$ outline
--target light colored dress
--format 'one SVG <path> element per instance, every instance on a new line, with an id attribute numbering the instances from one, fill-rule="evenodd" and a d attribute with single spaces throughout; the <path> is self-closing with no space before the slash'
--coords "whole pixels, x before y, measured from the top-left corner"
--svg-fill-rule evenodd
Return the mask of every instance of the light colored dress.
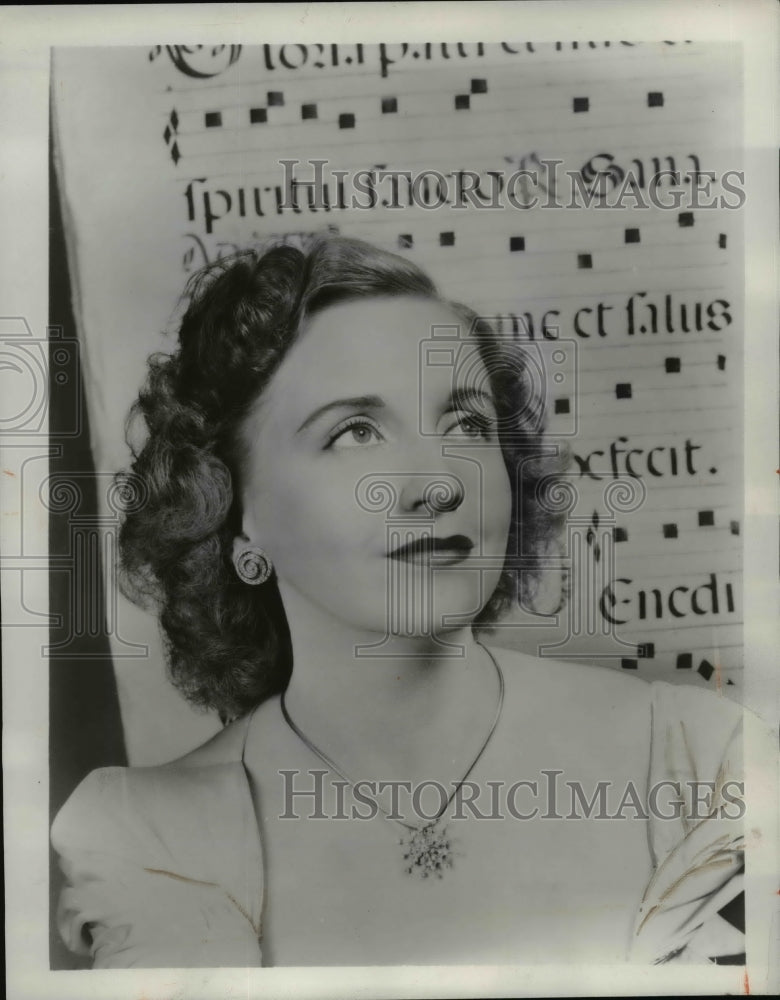
<path id="1" fill-rule="evenodd" d="M 215 743 L 216 750 L 157 768 L 102 768 L 87 775 L 57 816 L 51 834 L 66 880 L 58 911 L 58 927 L 70 951 L 93 958 L 94 967 L 250 967 L 262 965 L 264 894 L 263 852 L 248 775 L 243 760 L 250 716 L 233 724 Z M 733 916 L 743 889 L 744 839 L 732 782 L 741 780 L 741 707 L 708 691 L 658 682 L 651 685 L 652 716 L 648 790 L 662 781 L 680 782 L 684 793 L 690 781 L 712 783 L 711 793 L 702 795 L 697 806 L 686 793 L 675 820 L 649 818 L 649 844 L 653 874 L 641 900 L 637 899 L 635 928 L 625 960 L 645 963 L 735 961 L 744 950 L 744 937 Z M 657 804 L 666 815 L 674 814 L 675 789 L 667 784 Z"/>

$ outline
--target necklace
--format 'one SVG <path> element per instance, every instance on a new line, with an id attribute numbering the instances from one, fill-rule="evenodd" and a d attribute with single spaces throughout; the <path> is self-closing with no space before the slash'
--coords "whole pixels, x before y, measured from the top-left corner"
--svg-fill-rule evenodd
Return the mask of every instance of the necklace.
<path id="1" fill-rule="evenodd" d="M 487 654 L 495 668 L 499 683 L 499 693 L 495 715 L 486 737 L 464 775 L 456 784 L 451 794 L 433 819 L 422 826 L 407 823 L 392 816 L 377 803 L 377 807 L 390 819 L 406 829 L 406 833 L 398 842 L 403 849 L 404 873 L 425 879 L 432 876 L 442 878 L 445 871 L 453 867 L 454 853 L 447 826 L 438 824 L 450 804 L 481 758 L 497 727 L 501 715 L 504 698 L 504 678 L 500 666 L 488 648 L 478 643 Z M 288 725 L 310 751 L 316 754 L 334 773 L 354 788 L 355 784 L 327 754 L 316 746 L 294 722 L 287 709 L 283 691 L 280 701 L 283 716 Z"/>

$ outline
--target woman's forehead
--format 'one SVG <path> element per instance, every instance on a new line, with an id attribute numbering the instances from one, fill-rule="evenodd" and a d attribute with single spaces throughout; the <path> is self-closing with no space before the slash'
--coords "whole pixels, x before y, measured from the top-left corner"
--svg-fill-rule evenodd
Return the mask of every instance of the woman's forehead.
<path id="1" fill-rule="evenodd" d="M 471 332 L 471 324 L 450 306 L 440 301 L 408 297 L 358 299 L 334 305 L 313 316 L 305 325 L 299 338 L 283 361 L 268 390 L 269 397 L 297 398 L 304 403 L 336 391 L 353 393 L 378 392 L 381 388 L 439 394 L 454 390 L 471 375 L 481 380 L 484 375 L 476 341 Z"/>
<path id="2" fill-rule="evenodd" d="M 352 345 L 356 351 L 376 352 L 392 351 L 442 336 L 454 337 L 464 340 L 469 337 L 470 323 L 448 303 L 435 299 L 403 295 L 361 298 L 338 303 L 315 314 L 304 325 L 299 343 L 308 343 L 312 351 L 327 351 L 334 341 Z"/>

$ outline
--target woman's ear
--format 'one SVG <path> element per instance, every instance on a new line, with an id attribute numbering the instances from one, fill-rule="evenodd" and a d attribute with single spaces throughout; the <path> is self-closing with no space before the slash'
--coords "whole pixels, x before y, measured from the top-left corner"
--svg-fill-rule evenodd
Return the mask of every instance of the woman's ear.
<path id="1" fill-rule="evenodd" d="M 242 533 L 234 537 L 233 543 L 232 554 L 233 562 L 236 563 L 241 554 L 246 548 L 250 544 L 250 540 L 248 536 L 242 532 Z"/>
<path id="2" fill-rule="evenodd" d="M 256 550 L 261 550 L 262 540 L 255 528 L 253 518 L 245 516 L 243 520 L 241 532 L 233 538 L 232 555 L 234 563 L 249 549 Z"/>
<path id="3" fill-rule="evenodd" d="M 235 553 L 237 543 L 244 546 L 257 540 L 259 536 L 255 519 L 251 511 L 244 509 L 241 516 L 241 528 L 234 541 L 234 551 Z"/>

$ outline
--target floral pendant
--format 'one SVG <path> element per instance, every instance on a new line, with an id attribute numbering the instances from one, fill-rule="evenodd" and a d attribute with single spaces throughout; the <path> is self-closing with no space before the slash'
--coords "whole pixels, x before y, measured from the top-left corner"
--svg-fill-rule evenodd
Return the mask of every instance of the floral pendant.
<path id="1" fill-rule="evenodd" d="M 453 851 L 451 841 L 447 835 L 447 827 L 437 828 L 437 820 L 426 826 L 412 831 L 409 836 L 401 838 L 399 842 L 404 850 L 405 873 L 411 875 L 426 878 L 433 877 L 442 878 L 445 870 L 453 867 Z"/>

